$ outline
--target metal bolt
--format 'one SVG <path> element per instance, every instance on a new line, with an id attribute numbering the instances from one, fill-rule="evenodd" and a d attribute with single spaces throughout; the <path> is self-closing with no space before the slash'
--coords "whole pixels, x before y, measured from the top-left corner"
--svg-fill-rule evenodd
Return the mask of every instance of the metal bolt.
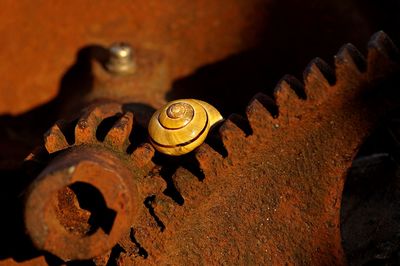
<path id="1" fill-rule="evenodd" d="M 120 42 L 119 43 L 115 43 L 110 46 L 109 50 L 110 54 L 109 59 L 106 65 L 107 70 L 114 74 L 121 75 L 133 74 L 136 70 L 136 66 L 134 58 L 134 52 L 132 47 L 128 43 Z"/>

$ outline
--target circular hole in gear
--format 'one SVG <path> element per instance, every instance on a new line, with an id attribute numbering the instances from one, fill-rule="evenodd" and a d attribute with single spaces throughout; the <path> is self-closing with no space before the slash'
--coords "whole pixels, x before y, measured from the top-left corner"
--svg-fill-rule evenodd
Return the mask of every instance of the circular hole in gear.
<path id="1" fill-rule="evenodd" d="M 102 229 L 106 234 L 110 234 L 113 225 L 115 220 L 116 214 L 114 210 L 108 208 L 104 199 L 100 191 L 95 187 L 90 184 L 82 182 L 76 182 L 58 191 L 56 196 L 55 209 L 56 216 L 61 225 L 70 233 L 82 237 L 89 236 L 96 232 L 98 229 Z"/>

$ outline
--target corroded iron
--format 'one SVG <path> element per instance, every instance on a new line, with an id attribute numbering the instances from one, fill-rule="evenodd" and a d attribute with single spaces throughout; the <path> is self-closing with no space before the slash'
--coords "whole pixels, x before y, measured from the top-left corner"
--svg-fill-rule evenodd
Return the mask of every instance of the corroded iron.
<path id="1" fill-rule="evenodd" d="M 88 107 L 76 122 L 73 135 L 73 143 L 69 145 L 64 129 L 72 125 L 60 122 L 52 127 L 45 135 L 45 149 L 50 163 L 30 186 L 26 195 L 25 215 L 27 231 L 36 247 L 54 254 L 66 261 L 88 259 L 101 255 L 109 250 L 116 244 L 130 228 L 141 211 L 145 198 L 150 195 L 145 189 L 157 187 L 157 182 L 153 180 L 151 184 L 146 184 L 144 173 L 146 161 L 150 160 L 153 152 L 151 146 L 144 145 L 136 149 L 133 154 L 126 154 L 130 143 L 129 139 L 134 122 L 133 114 L 129 111 L 123 112 L 121 104 L 109 103 Z M 138 171 L 132 172 L 131 164 L 140 158 L 142 169 Z M 114 124 L 109 127 L 102 125 L 108 119 L 113 119 Z M 27 160 L 43 160 L 33 153 Z M 105 131 L 100 133 L 100 128 Z"/>
<path id="2" fill-rule="evenodd" d="M 45 3 L 38 8 L 28 0 L 17 4 L 10 2 L 4 3 L 5 16 L 0 16 L 1 31 L 5 39 L 15 40 L 4 45 L 0 52 L 1 59 L 0 72 L 4 73 L 0 88 L 0 113 L 20 114 L 51 99 L 56 94 L 61 77 L 69 67 L 77 50 L 88 44 L 97 44 L 107 46 L 116 41 L 122 40 L 134 44 L 135 58 L 143 58 L 140 50 L 154 50 L 166 55 L 172 67 L 171 74 L 166 77 L 168 83 L 181 76 L 186 75 L 197 67 L 215 61 L 253 46 L 259 39 L 255 37 L 260 34 L 264 27 L 262 22 L 267 13 L 263 8 L 269 3 L 262 0 L 243 0 L 236 2 L 225 0 L 218 2 L 197 0 L 189 2 L 183 2 L 176 0 L 167 2 L 158 0 L 152 3 L 137 1 L 128 2 L 124 1 L 112 2 L 102 1 L 95 4 L 84 4 L 80 1 L 72 1 L 57 5 Z M 155 88 L 155 93 L 162 89 L 165 94 L 169 87 L 146 88 L 148 92 Z M 244 38 L 243 32 L 251 28 L 249 34 Z M 20 78 L 22 72 L 25 78 Z M 125 97 L 130 91 L 125 91 Z M 140 102 L 145 103 L 143 97 Z M 135 44 L 143 46 L 138 48 Z M 153 101 L 150 96 L 148 100 Z M 237 41 L 243 39 L 247 41 Z"/>
<path id="3" fill-rule="evenodd" d="M 129 115 L 119 104 L 100 104 L 83 114 L 75 125 L 74 141 L 58 123 L 46 134 L 44 146 L 50 156 L 46 159 L 34 154 L 28 159 L 48 162 L 37 183 L 52 177 L 51 173 L 64 172 L 56 161 L 68 162 L 68 154 L 79 154 L 77 166 L 85 161 L 104 160 L 124 165 L 112 168 L 116 176 L 122 176 L 122 185 L 131 183 L 125 191 L 132 200 L 132 210 L 126 218 L 131 224 L 116 229 L 120 236 L 99 243 L 101 252 L 94 252 L 86 257 L 77 251 L 67 259 L 92 257 L 97 266 L 106 261 L 111 261 L 121 265 L 144 264 L 148 265 L 201 263 L 205 264 L 226 263 L 280 265 L 284 263 L 311 265 L 342 265 L 346 261 L 341 245 L 340 228 L 340 204 L 345 176 L 360 145 L 386 112 L 399 104 L 397 91 L 399 68 L 399 51 L 384 33 L 379 32 L 370 39 L 366 60 L 353 45 L 344 45 L 335 58 L 335 65 L 333 69 L 320 59 L 314 59 L 304 71 L 304 83 L 286 75 L 277 85 L 273 99 L 262 93 L 256 95 L 247 107 L 246 118 L 235 114 L 230 116 L 209 139 L 209 144 L 203 144 L 192 154 L 175 160 L 156 153 L 141 141 L 134 143 L 128 137 L 130 128 L 135 135 L 133 115 Z M 121 210 L 109 203 L 107 191 L 115 189 L 114 185 L 102 188 L 97 178 L 84 180 L 98 189 L 109 207 L 119 214 Z M 59 255 L 63 245 L 48 248 L 35 244 L 39 247 Z M 111 127 L 101 122 L 119 113 L 118 120 L 112 120 Z M 74 197 L 68 189 L 61 192 L 62 198 Z M 87 218 L 74 221 L 86 229 Z M 30 236 L 35 240 L 35 230 L 29 230 Z M 100 163 L 98 169 L 108 168 L 107 164 Z M 29 191 L 31 196 L 35 189 L 35 182 Z M 89 215 L 75 206 L 83 216 Z M 123 174 L 124 168 L 129 169 L 130 174 Z M 113 252 L 105 251 L 114 245 Z M 71 181 L 61 184 L 68 187 Z M 126 148 L 134 144 L 132 149 Z"/>

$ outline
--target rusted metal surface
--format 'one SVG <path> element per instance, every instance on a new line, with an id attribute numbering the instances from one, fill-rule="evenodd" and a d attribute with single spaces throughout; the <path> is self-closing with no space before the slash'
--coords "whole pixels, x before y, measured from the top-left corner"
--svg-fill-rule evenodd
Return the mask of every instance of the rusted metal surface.
<path id="1" fill-rule="evenodd" d="M 209 137 L 210 149 L 205 145 L 192 155 L 174 160 L 156 154 L 152 161 L 153 151 L 139 145 L 145 141 L 145 125 L 152 111 L 168 100 L 188 97 L 199 98 L 215 105 L 225 115 L 242 110 L 248 100 L 257 90 L 270 88 L 283 73 L 299 73 L 308 59 L 316 55 L 326 58 L 341 44 L 348 41 L 360 45 L 373 30 L 385 28 L 397 39 L 399 4 L 395 1 L 380 2 L 331 0 L 315 3 L 294 0 L 282 1 L 161 1 L 141 1 L 121 2 L 97 1 L 96 5 L 79 1 L 62 5 L 24 1 L 4 3 L 0 26 L 4 42 L 0 51 L 2 80 L 0 87 L 0 113 L 19 114 L 50 99 L 60 90 L 55 100 L 46 105 L 14 118 L 6 116 L 1 118 L 0 145 L 2 151 L 0 162 L 2 173 L 0 201 L 3 212 L 0 247 L 0 265 L 55 265 L 64 263 L 54 257 L 32 248 L 23 234 L 22 218 L 18 216 L 20 188 L 30 181 L 19 170 L 19 163 L 40 140 L 42 134 L 58 117 L 66 117 L 95 100 L 110 99 L 134 104 L 119 105 L 122 113 L 131 112 L 137 121 L 129 139 L 130 147 L 126 152 L 92 136 L 80 142 L 84 157 L 73 142 L 75 123 L 58 123 L 63 132 L 58 134 L 55 126 L 45 140 L 50 156 L 31 157 L 35 177 L 43 171 L 43 179 L 50 179 L 45 169 L 51 169 L 52 160 L 78 152 L 84 163 L 100 160 L 113 160 L 122 166 L 112 170 L 117 174 L 125 167 L 133 171 L 130 178 L 138 188 L 147 191 L 133 196 L 141 205 L 132 214 L 132 228 L 116 227 L 114 235 L 99 242 L 99 248 L 91 253 L 95 265 L 117 264 L 121 265 L 202 262 L 210 264 L 226 262 L 259 263 L 327 264 L 333 261 L 337 264 L 344 261 L 338 228 L 338 213 L 343 177 L 359 144 L 373 127 L 382 113 L 381 107 L 390 108 L 368 89 L 391 87 L 391 67 L 385 57 L 396 58 L 393 49 L 385 49 L 387 42 L 372 44 L 368 54 L 368 71 L 361 74 L 351 64 L 353 52 L 339 54 L 334 78 L 328 78 L 334 85 L 330 87 L 316 69 L 322 64 L 317 60 L 306 80 L 307 101 L 298 100 L 294 95 L 287 98 L 278 93 L 279 117 L 273 120 L 274 130 L 268 131 L 270 118 L 255 100 L 248 108 L 247 120 L 234 115 L 220 127 L 221 136 L 216 132 Z M 78 206 L 82 199 L 77 188 L 67 182 L 54 199 L 57 204 L 50 212 L 50 220 L 62 224 L 50 236 L 59 237 L 68 229 L 76 238 L 71 242 L 90 241 L 93 227 L 103 231 L 101 222 L 91 223 L 96 212 Z M 103 48 L 118 40 L 128 41 L 134 45 L 141 65 L 136 76 L 116 77 L 104 70 Z M 344 239 L 346 252 L 354 253 L 349 262 L 368 262 L 371 256 L 364 246 L 372 242 L 356 233 Z M 356 210 L 346 216 L 348 223 L 363 218 L 368 220 L 368 226 L 350 225 L 343 233 L 374 230 L 367 218 Z M 39 246 L 67 259 L 86 257 L 78 250 L 63 251 L 61 242 L 52 248 Z M 115 129 L 109 138 L 123 146 L 124 134 Z M 380 229 L 373 232 L 379 237 L 390 236 L 391 232 Z M 112 246 L 119 233 L 123 234 L 116 245 L 99 256 L 100 251 Z M 287 82 L 300 95 L 305 96 L 293 80 Z M 216 63 L 200 69 L 192 75 L 181 78 L 207 63 Z M 101 185 L 101 181 L 91 180 L 91 190 Z M 257 100 L 264 103 L 271 102 L 262 94 Z M 362 60 L 355 60 L 358 67 L 364 70 Z M 231 121 L 238 124 L 245 131 L 235 128 Z M 73 63 L 73 56 L 80 49 L 77 60 Z M 37 197 L 41 205 L 50 203 Z M 102 164 L 99 170 L 110 168 Z M 373 95 L 371 102 L 365 95 Z M 107 132 L 111 128 L 101 126 Z"/>
<path id="2" fill-rule="evenodd" d="M 335 67 L 332 69 L 320 59 L 313 60 L 304 72 L 304 84 L 292 77 L 284 77 L 274 90 L 275 102 L 263 94 L 257 94 L 247 107 L 246 116 L 232 115 L 209 137 L 208 144 L 204 144 L 192 154 L 175 159 L 156 154 L 145 142 L 146 118 L 135 128 L 133 117 L 125 105 L 110 103 L 101 103 L 87 109 L 76 123 L 57 124 L 46 134 L 44 147 L 49 155 L 43 157 L 37 152 L 28 157 L 31 162 L 39 161 L 47 165 L 27 194 L 26 222 L 31 239 L 67 237 L 47 247 L 36 240 L 36 246 L 66 259 L 97 257 L 93 261 L 101 266 L 106 261 L 119 265 L 146 264 L 261 264 L 340 265 L 346 262 L 340 238 L 340 204 L 345 176 L 360 145 L 386 112 L 396 106 L 400 55 L 385 33 L 377 33 L 370 41 L 366 60 L 352 45 L 345 45 L 335 57 Z M 121 225 L 114 224 L 108 235 L 95 248 L 83 253 L 74 247 L 74 243 L 94 241 L 93 235 L 103 232 L 100 228 L 91 236 L 88 221 L 94 215 L 76 204 L 69 205 L 78 195 L 73 190 L 59 188 L 70 186 L 75 180 L 74 171 L 78 171 L 76 181 L 83 181 L 98 189 L 110 209 L 126 218 Z M 131 212 L 112 205 L 112 197 L 119 197 L 114 190 L 117 183 L 126 188 L 121 190 L 132 200 Z M 56 222 L 56 229 L 49 234 L 43 233 L 33 217 L 39 217 L 45 213 L 47 223 Z M 79 174 L 79 165 L 100 162 L 95 167 L 100 175 Z M 104 187 L 106 180 L 101 178 L 103 169 L 111 169 L 110 175 L 121 176 L 112 185 Z M 33 210 L 29 204 L 48 205 L 48 210 Z M 40 190 L 41 183 L 53 188 L 48 191 Z M 61 175 L 60 183 L 53 182 L 55 175 Z M 76 167 L 72 174 L 64 171 L 72 166 Z M 36 192 L 48 195 L 34 197 Z M 51 200 L 55 194 L 59 200 Z M 130 173 L 124 174 L 125 169 L 129 169 Z"/>
<path id="3" fill-rule="evenodd" d="M 133 115 L 130 111 L 123 112 L 121 104 L 109 103 L 104 103 L 99 106 L 87 107 L 75 125 L 72 144 L 65 131 L 67 127 L 74 125 L 60 123 L 53 126 L 45 136 L 46 160 L 51 162 L 30 186 L 26 195 L 25 215 L 27 231 L 36 247 L 49 252 L 66 261 L 81 259 L 90 259 L 101 255 L 109 251 L 129 230 L 136 218 L 140 213 L 149 187 L 154 188 L 158 185 L 154 179 L 150 185 L 143 180 L 143 172 L 145 168 L 147 152 L 152 154 L 152 148 L 145 146 L 138 148 L 130 157 L 125 153 L 130 144 L 129 139 L 133 126 Z M 133 172 L 129 160 L 136 161 L 136 156 L 140 156 L 142 169 Z M 28 161 L 39 160 L 45 161 L 38 154 L 29 155 Z M 114 125 L 110 128 L 105 124 L 107 119 L 113 119 Z M 109 131 L 99 132 L 105 127 Z M 148 161 L 152 158 L 147 155 Z"/>
<path id="4" fill-rule="evenodd" d="M 111 158 L 101 152 L 88 149 L 78 149 L 58 158 L 50 167 L 45 169 L 30 189 L 26 205 L 25 215 L 27 231 L 32 237 L 33 242 L 39 249 L 46 250 L 65 260 L 89 259 L 104 253 L 112 248 L 131 224 L 131 219 L 134 215 L 138 205 L 136 184 L 131 184 L 129 170 L 125 169 L 120 164 L 116 158 Z M 91 158 L 85 158 L 89 153 Z M 128 180 L 124 182 L 124 178 Z"/>
<path id="5" fill-rule="evenodd" d="M 225 0 L 221 1 L 203 0 L 188 1 L 174 0 L 166 2 L 161 0 L 143 1 L 138 0 L 128 1 L 119 0 L 111 2 L 103 0 L 94 3 L 90 1 L 72 1 L 56 4 L 44 0 L 39 3 L 25 0 L 16 2 L 8 0 L 2 3 L 2 13 L 0 17 L 0 31 L 5 41 L 0 52 L 2 80 L 0 87 L 0 113 L 20 114 L 48 101 L 55 97 L 63 75 L 74 62 L 76 51 L 88 45 L 94 44 L 107 46 L 119 40 L 142 46 L 147 49 L 155 50 L 165 55 L 171 68 L 169 82 L 192 73 L 199 67 L 210 64 L 255 47 L 260 47 L 252 61 L 252 65 L 259 65 L 269 76 L 261 78 L 271 85 L 285 73 L 297 73 L 309 59 L 317 54 L 327 58 L 340 44 L 349 41 L 359 46 L 375 31 L 383 28 L 392 34 L 396 33 L 399 22 L 397 14 L 399 4 L 395 1 L 380 2 L 352 0 L 348 1 L 327 0 L 322 2 L 290 0 L 243 0 L 237 1 Z M 258 76 L 253 74 L 255 68 L 245 62 L 245 66 L 241 65 L 242 77 L 248 76 L 244 82 L 253 85 Z M 245 95 L 251 97 L 255 91 Z M 237 91 L 238 95 L 246 92 Z M 222 95 L 230 95 L 220 91 Z M 240 101 L 246 96 L 241 95 Z"/>
<path id="6" fill-rule="evenodd" d="M 134 45 L 139 44 L 146 49 L 155 50 L 168 56 L 168 62 L 172 67 L 169 83 L 175 78 L 189 73 L 199 66 L 221 59 L 229 55 L 254 46 L 263 27 L 269 1 L 260 0 L 222 1 L 186 1 L 176 0 L 167 2 L 158 0 L 149 2 L 137 0 L 128 2 L 123 1 L 99 1 L 95 3 L 89 1 L 74 1 L 56 4 L 47 2 L 33 3 L 29 1 L 4 1 L 0 20 L 0 33 L 6 41 L 0 51 L 1 64 L 0 72 L 4 73 L 0 89 L 0 113 L 18 114 L 52 99 L 57 93 L 60 81 L 66 70 L 72 65 L 76 51 L 88 45 L 99 45 L 108 46 L 116 41 L 126 41 Z"/>
<path id="7" fill-rule="evenodd" d="M 75 64 L 66 76 L 67 81 L 61 92 L 66 97 L 59 104 L 58 109 L 60 117 L 67 117 L 75 113 L 84 107 L 96 101 L 107 99 L 117 101 L 121 103 L 146 105 L 150 108 L 156 108 L 165 104 L 165 95 L 170 85 L 169 80 L 170 70 L 165 57 L 162 53 L 149 49 L 143 48 L 139 46 L 134 47 L 136 70 L 132 73 L 128 73 L 125 75 L 117 75 L 107 70 L 107 65 L 112 59 L 112 55 L 108 47 L 96 46 L 89 46 L 80 51 L 80 56 Z M 138 108 L 137 113 L 143 109 Z M 86 68 L 81 66 L 86 64 Z M 80 79 L 84 81 L 79 83 Z"/>
<path id="8" fill-rule="evenodd" d="M 196 178 L 182 167 L 171 177 L 185 200 L 183 206 L 175 210 L 183 220 L 165 219 L 167 237 L 164 243 L 163 261 L 172 261 L 170 254 L 174 254 L 172 262 L 183 264 L 188 261 L 201 261 L 205 263 L 276 264 L 289 263 L 309 265 L 331 265 L 344 264 L 345 260 L 341 245 L 339 212 L 344 178 L 358 147 L 382 114 L 391 107 L 390 98 L 396 99 L 396 84 L 379 83 L 383 77 L 389 78 L 391 74 L 398 75 L 398 66 L 394 67 L 389 58 L 398 59 L 397 51 L 383 33 L 374 36 L 369 45 L 368 55 L 366 63 L 352 46 L 344 46 L 335 58 L 335 71 L 331 71 L 319 60 L 313 61 L 306 70 L 304 91 L 307 99 L 303 102 L 295 93 L 300 83 L 284 80 L 277 86 L 275 95 L 278 111 L 274 119 L 262 103 L 268 104 L 268 98 L 262 95 L 257 96 L 246 110 L 253 133 L 246 138 L 244 133 L 230 120 L 221 126 L 220 134 L 228 155 L 224 158 L 205 144 L 195 153 L 205 177 L 203 182 L 195 183 Z M 153 247 L 146 239 L 137 237 L 143 246 Z"/>
<path id="9" fill-rule="evenodd" d="M 179 98 L 195 98 L 207 101 L 218 108 L 226 116 L 234 112 L 241 112 L 254 94 L 266 88 L 272 88 L 284 73 L 300 74 L 307 62 L 316 55 L 327 58 L 343 43 L 351 42 L 360 47 L 375 30 L 384 29 L 397 41 L 397 29 L 400 24 L 397 14 L 400 7 L 396 1 L 382 2 L 351 0 L 328 0 L 323 2 L 290 0 L 258 0 L 220 1 L 202 0 L 188 1 L 174 0 L 168 2 L 157 0 L 143 2 L 138 0 L 110 2 L 101 0 L 96 3 L 77 1 L 59 4 L 44 1 L 37 3 L 22 1 L 4 1 L 0 21 L 0 31 L 5 41 L 0 52 L 0 73 L 4 73 L 0 85 L 0 111 L 3 115 L 0 120 L 0 145 L 4 151 L 0 163 L 8 168 L 17 164 L 40 142 L 41 136 L 59 117 L 63 117 L 76 109 L 73 98 L 80 100 L 93 85 L 91 64 L 82 59 L 92 47 L 107 47 L 117 41 L 128 41 L 140 54 L 140 49 L 149 56 L 138 56 L 143 60 L 155 65 L 155 69 L 159 70 L 148 76 L 146 83 L 152 85 L 151 89 L 137 90 L 125 84 L 120 89 L 107 91 L 120 98 L 140 96 L 140 102 L 158 108 L 162 102 Z M 58 116 L 60 105 L 66 106 L 64 114 Z"/>

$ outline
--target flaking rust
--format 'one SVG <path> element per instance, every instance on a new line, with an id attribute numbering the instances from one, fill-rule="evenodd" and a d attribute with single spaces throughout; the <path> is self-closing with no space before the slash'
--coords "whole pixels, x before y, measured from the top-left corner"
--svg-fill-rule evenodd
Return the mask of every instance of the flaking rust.
<path id="1" fill-rule="evenodd" d="M 127 194 L 133 199 L 132 210 L 126 219 L 130 224 L 118 230 L 120 236 L 97 243 L 101 247 L 86 257 L 77 250 L 64 259 L 92 259 L 98 266 L 109 260 L 120 265 L 144 264 L 148 265 L 227 264 L 256 265 L 340 265 L 345 263 L 340 234 L 340 208 L 344 179 L 358 148 L 385 113 L 398 105 L 397 78 L 399 71 L 398 50 L 383 32 L 378 32 L 370 41 L 366 60 L 352 45 L 344 45 L 335 58 L 334 70 L 320 59 L 314 59 L 304 71 L 304 84 L 292 77 L 287 76 L 280 81 L 275 90 L 274 100 L 263 94 L 257 94 L 246 109 L 247 118 L 234 114 L 219 126 L 217 139 L 224 145 L 203 144 L 190 156 L 172 162 L 154 153 L 147 143 L 131 143 L 130 133 L 135 134 L 134 114 L 129 115 L 117 104 L 103 104 L 87 111 L 76 123 L 72 138 L 56 125 L 46 134 L 45 145 L 48 155 L 52 159 L 29 157 L 49 163 L 37 183 L 46 179 L 46 169 L 53 168 L 52 173 L 63 170 L 56 163 L 58 158 L 73 153 L 79 154 L 72 157 L 81 162 L 80 156 L 107 161 L 103 166 L 123 164 L 115 169 L 115 174 L 123 176 L 122 181 L 137 188 L 137 193 L 127 190 Z M 106 203 L 118 187 L 112 186 L 100 190 Z M 101 127 L 101 120 L 117 115 L 110 127 Z M 39 248 L 59 255 L 58 249 L 69 247 L 61 245 L 50 250 L 37 244 Z M 86 232 L 75 239 L 88 238 L 92 236 Z M 28 232 L 33 240 L 37 231 L 33 229 Z M 101 181 L 87 181 L 96 188 Z M 88 222 L 83 219 L 75 221 L 84 225 Z M 117 217 L 121 210 L 114 208 Z M 125 167 L 131 174 L 123 174 Z M 30 191 L 35 191 L 35 182 Z M 31 223 L 27 214 L 27 224 Z"/>

